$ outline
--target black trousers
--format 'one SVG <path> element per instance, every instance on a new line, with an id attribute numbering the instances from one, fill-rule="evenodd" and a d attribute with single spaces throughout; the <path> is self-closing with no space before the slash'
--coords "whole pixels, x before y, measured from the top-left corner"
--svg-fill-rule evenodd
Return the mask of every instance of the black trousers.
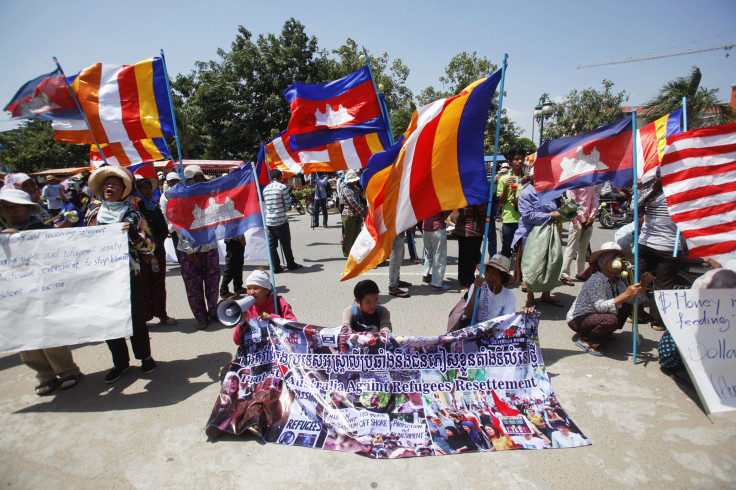
<path id="1" fill-rule="evenodd" d="M 682 263 L 681 259 L 672 256 L 672 251 L 662 251 L 654 249 L 644 245 L 639 245 L 639 266 L 640 272 L 649 272 L 655 276 L 653 287 L 654 291 L 661 290 L 668 290 L 673 289 L 677 276 L 678 270 L 682 268 Z M 650 308 L 651 324 L 663 326 L 660 314 L 655 303 Z"/>
<path id="2" fill-rule="evenodd" d="M 458 281 L 462 287 L 469 287 L 473 282 L 475 278 L 475 266 L 480 262 L 480 251 L 482 244 L 483 236 L 469 237 L 457 236 L 458 246 Z"/>
<path id="3" fill-rule="evenodd" d="M 131 271 L 130 280 L 130 299 L 133 329 L 133 334 L 130 338 L 130 340 L 135 358 L 141 360 L 147 358 L 151 355 L 149 331 L 143 316 L 141 296 L 141 285 L 140 276 L 134 275 Z M 129 365 L 130 359 L 129 353 L 125 338 L 120 338 L 105 341 L 112 355 L 114 366 L 122 368 Z"/>
<path id="4" fill-rule="evenodd" d="M 291 240 L 289 224 L 288 221 L 278 226 L 267 226 L 267 229 L 269 241 L 269 250 L 274 269 L 277 270 L 281 268 L 278 250 L 279 241 L 283 249 L 288 268 L 295 268 L 297 265 L 294 259 L 291 247 Z"/>
<path id="5" fill-rule="evenodd" d="M 228 286 L 232 281 L 234 290 L 242 289 L 243 284 L 244 246 L 238 238 L 225 239 L 226 251 L 226 267 L 222 279 L 220 290 L 221 295 L 229 292 Z"/>

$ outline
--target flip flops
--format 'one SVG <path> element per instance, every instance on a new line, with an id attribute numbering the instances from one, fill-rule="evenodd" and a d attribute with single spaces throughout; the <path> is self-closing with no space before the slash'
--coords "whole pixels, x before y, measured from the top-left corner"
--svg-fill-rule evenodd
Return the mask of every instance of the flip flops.
<path id="1" fill-rule="evenodd" d="M 399 279 L 398 286 L 399 288 L 404 287 L 408 287 L 412 286 L 412 284 L 408 282 L 400 280 Z"/>
<path id="2" fill-rule="evenodd" d="M 409 293 L 400 289 L 395 289 L 393 290 L 389 290 L 388 293 L 390 295 L 402 298 L 406 298 L 411 297 Z"/>
<path id="3" fill-rule="evenodd" d="M 568 286 L 574 286 L 574 282 L 568 277 L 560 277 L 560 282 Z"/>
<path id="4" fill-rule="evenodd" d="M 600 352 L 594 350 L 588 345 L 583 344 L 583 343 L 578 340 L 573 340 L 576 345 L 587 353 L 594 356 L 599 357 L 603 356 L 604 354 Z"/>

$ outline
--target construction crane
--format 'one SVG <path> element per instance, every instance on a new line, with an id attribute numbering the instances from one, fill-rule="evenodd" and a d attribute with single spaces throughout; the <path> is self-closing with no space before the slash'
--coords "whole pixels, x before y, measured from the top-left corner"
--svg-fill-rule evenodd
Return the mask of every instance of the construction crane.
<path id="1" fill-rule="evenodd" d="M 634 62 L 663 58 L 668 57 L 685 55 L 722 49 L 728 51 L 736 46 L 736 43 L 717 46 L 713 46 L 668 53 L 658 54 L 654 54 L 638 57 L 631 57 L 612 61 L 597 63 L 578 65 L 577 69 L 587 68 L 601 66 Z M 730 53 L 726 53 L 725 57 L 729 57 Z"/>

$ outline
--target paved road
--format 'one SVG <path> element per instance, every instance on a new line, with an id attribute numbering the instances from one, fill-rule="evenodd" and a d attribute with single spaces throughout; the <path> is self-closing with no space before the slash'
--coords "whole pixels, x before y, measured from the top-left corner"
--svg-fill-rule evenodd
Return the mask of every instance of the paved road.
<path id="1" fill-rule="evenodd" d="M 631 363 L 631 329 L 620 332 L 605 358 L 597 358 L 583 353 L 570 340 L 572 333 L 564 322 L 565 308 L 541 306 L 540 338 L 547 369 L 561 404 L 593 443 L 591 447 L 563 450 L 529 451 L 376 461 L 355 455 L 264 444 L 251 436 L 225 437 L 210 443 L 203 430 L 219 390 L 218 375 L 235 351 L 230 329 L 215 325 L 198 332 L 187 305 L 178 266 L 170 266 L 167 279 L 169 313 L 181 320 L 178 326 L 151 327 L 152 349 L 159 368 L 145 376 L 136 365 L 111 387 L 102 381 L 112 362 L 105 344 L 75 346 L 74 357 L 86 375 L 79 386 L 46 399 L 33 395 L 33 372 L 21 364 L 17 353 L 0 357 L 0 483 L 6 488 L 266 488 L 309 487 L 402 488 L 423 485 L 434 487 L 615 488 L 629 487 L 680 488 L 720 488 L 736 486 L 736 412 L 706 417 L 695 394 L 660 373 L 656 360 L 657 333 L 647 326 L 641 328 L 640 363 Z M 351 302 L 354 281 L 338 282 L 344 264 L 339 243 L 338 215 L 330 216 L 330 227 L 311 230 L 307 216 L 292 216 L 295 256 L 306 268 L 277 276 L 279 288 L 300 320 L 320 325 L 338 325 L 342 309 Z M 421 283 L 421 266 L 404 262 L 401 278 L 413 283 L 409 300 L 381 295 L 381 302 L 390 309 L 395 332 L 410 335 L 434 335 L 444 331 L 448 313 L 459 297 L 456 261 L 451 258 L 447 273 L 453 290 L 435 294 Z M 557 287 L 557 297 L 570 306 L 580 287 Z M 382 266 L 366 274 L 387 291 L 387 266 Z M 613 236 L 610 231 L 595 229 L 594 242 L 598 245 Z M 449 255 L 456 258 L 456 243 L 450 242 Z M 518 305 L 524 300 L 516 286 Z M 104 320 L 90 318 L 91 326 Z"/>

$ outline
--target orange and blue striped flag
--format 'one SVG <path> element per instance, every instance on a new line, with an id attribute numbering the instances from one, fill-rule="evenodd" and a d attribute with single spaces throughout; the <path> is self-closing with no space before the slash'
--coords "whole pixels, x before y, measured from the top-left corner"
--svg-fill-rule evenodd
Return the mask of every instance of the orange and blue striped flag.
<path id="1" fill-rule="evenodd" d="M 489 183 L 486 175 L 483 147 L 484 131 L 490 104 L 501 77 L 501 70 L 491 76 L 477 81 L 467 87 L 458 95 L 433 102 L 415 111 L 408 129 L 394 146 L 372 157 L 361 178 L 369 206 L 369 212 L 362 230 L 352 248 L 345 267 L 342 280 L 357 276 L 383 262 L 389 254 L 395 237 L 418 222 L 439 212 L 487 202 L 489 198 Z"/>
<path id="2" fill-rule="evenodd" d="M 682 108 L 666 115 L 643 127 L 638 130 L 637 149 L 637 161 L 638 177 L 643 183 L 651 180 L 654 176 L 656 169 L 661 164 L 668 136 L 681 133 L 681 124 Z"/>
<path id="3" fill-rule="evenodd" d="M 136 141 L 167 136 L 175 136 L 169 95 L 167 87 L 163 62 L 159 56 L 131 65 L 114 65 L 98 63 L 86 68 L 73 77 L 68 78 L 69 85 L 75 94 L 90 126 L 94 141 L 84 121 L 79 119 L 57 119 L 52 122 L 56 140 L 77 144 L 107 143 L 127 141 Z"/>

